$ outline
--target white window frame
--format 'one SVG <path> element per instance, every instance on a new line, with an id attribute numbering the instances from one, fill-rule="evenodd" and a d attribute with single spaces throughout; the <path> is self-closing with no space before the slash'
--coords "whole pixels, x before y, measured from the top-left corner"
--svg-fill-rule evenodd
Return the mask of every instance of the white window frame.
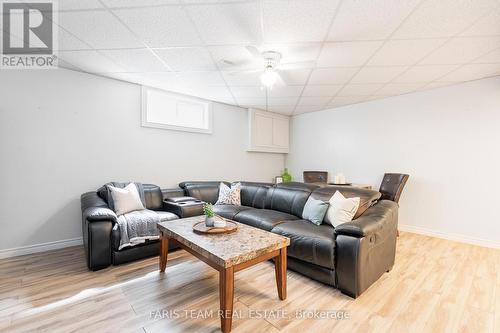
<path id="1" fill-rule="evenodd" d="M 198 133 L 211 134 L 213 129 L 213 103 L 209 101 L 203 99 L 169 92 L 163 90 L 145 86 L 141 86 L 141 123 L 142 127 L 146 127 L 153 128 L 169 130 L 181 131 Z M 147 95 L 148 91 L 156 91 L 180 101 L 187 102 L 185 103 L 203 104 L 207 112 L 208 118 L 208 128 L 204 129 L 196 127 L 180 126 L 151 122 L 147 120 Z"/>

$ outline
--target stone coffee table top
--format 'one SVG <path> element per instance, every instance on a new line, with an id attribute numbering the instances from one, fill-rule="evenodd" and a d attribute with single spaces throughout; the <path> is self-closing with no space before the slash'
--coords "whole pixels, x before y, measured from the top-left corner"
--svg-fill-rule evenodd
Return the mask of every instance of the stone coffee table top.
<path id="1" fill-rule="evenodd" d="M 290 244 L 290 239 L 282 236 L 237 222 L 238 228 L 235 232 L 224 234 L 198 234 L 193 231 L 193 225 L 198 222 L 204 221 L 204 216 L 186 218 L 158 223 L 158 228 L 167 236 L 181 243 L 222 267 L 227 268 L 253 259 L 262 255 L 287 246 Z"/>

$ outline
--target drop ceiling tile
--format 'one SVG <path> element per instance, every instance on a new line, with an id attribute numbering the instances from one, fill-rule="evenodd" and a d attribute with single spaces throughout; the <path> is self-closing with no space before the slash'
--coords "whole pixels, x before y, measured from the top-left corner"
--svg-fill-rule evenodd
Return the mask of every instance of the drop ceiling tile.
<path id="1" fill-rule="evenodd" d="M 333 97 L 303 97 L 305 96 L 301 97 L 297 105 L 300 106 L 323 106 L 329 102 L 332 98 Z"/>
<path id="2" fill-rule="evenodd" d="M 469 64 L 463 66 L 443 77 L 436 81 L 443 82 L 460 82 L 479 79 L 496 75 L 500 75 L 500 64 Z"/>
<path id="3" fill-rule="evenodd" d="M 265 0 L 263 3 L 263 16 L 264 38 L 265 42 L 276 42 L 280 43 L 295 42 L 319 42 L 323 41 L 328 32 L 328 29 L 334 16 L 335 11 L 338 4 L 338 0 L 293 1 L 271 0 Z"/>
<path id="4" fill-rule="evenodd" d="M 318 67 L 355 66 L 361 66 L 371 57 L 382 44 L 382 41 L 369 41 L 365 42 L 345 42 L 325 43 L 317 61 Z"/>
<path id="5" fill-rule="evenodd" d="M 368 65 L 373 66 L 408 66 L 416 63 L 432 51 L 445 43 L 446 39 L 428 39 L 424 40 L 393 40 L 387 41 L 373 57 L 369 60 Z"/>
<path id="6" fill-rule="evenodd" d="M 97 0 L 84 0 L 86 1 L 78 0 L 61 0 L 63 1 L 58 1 L 57 4 L 58 11 L 78 10 L 91 9 L 102 9 L 104 8 L 101 3 Z M 29 1 L 24 1 L 27 2 L 31 2 Z"/>
<path id="7" fill-rule="evenodd" d="M 294 106 L 296 105 L 298 100 L 298 96 L 294 97 L 269 97 L 268 100 L 268 105 L 271 106 Z"/>
<path id="8" fill-rule="evenodd" d="M 76 71 L 80 71 L 81 72 L 83 70 L 78 67 L 64 60 L 59 58 L 58 61 L 58 68 L 61 69 L 61 68 L 64 69 Z"/>
<path id="9" fill-rule="evenodd" d="M 342 68 L 327 68 L 317 69 L 313 70 L 310 78 L 308 84 L 318 85 L 327 84 L 343 84 L 349 81 L 353 76 L 359 69 L 354 67 L 348 68 Z"/>
<path id="10" fill-rule="evenodd" d="M 418 91 L 421 91 L 435 89 L 455 84 L 457 83 L 449 82 L 432 82 L 418 89 Z"/>
<path id="11" fill-rule="evenodd" d="M 328 40 L 333 41 L 373 40 L 378 40 L 387 38 L 403 21 L 410 12 L 421 0 L 407 0 L 403 1 L 397 0 L 373 1 L 344 0 L 341 5 L 340 9 L 330 30 Z"/>
<path id="12" fill-rule="evenodd" d="M 336 95 L 337 93 L 343 86 L 342 84 L 338 84 L 336 85 L 307 85 L 304 89 L 302 96 L 311 97 L 317 96 L 321 97 L 322 96 L 332 97 Z"/>
<path id="13" fill-rule="evenodd" d="M 194 26 L 184 10 L 179 6 L 164 6 L 162 7 L 154 7 L 113 10 L 124 22 L 134 32 L 150 47 L 190 46 L 195 45 L 199 46 L 202 43 Z"/>
<path id="14" fill-rule="evenodd" d="M 392 67 L 384 66 L 377 66 L 373 67 L 363 67 L 352 79 L 351 83 L 386 83 L 390 81 L 405 71 L 409 67 L 405 66 L 390 66 Z"/>
<path id="15" fill-rule="evenodd" d="M 265 110 L 266 103 L 266 99 L 264 98 L 236 98 L 237 104 L 241 106 L 251 107 L 255 107 L 262 108 L 263 105 Z"/>
<path id="16" fill-rule="evenodd" d="M 383 96 L 388 96 L 388 95 L 392 96 L 404 94 L 416 91 L 420 88 L 426 84 L 422 83 L 389 83 L 374 93 L 374 95 Z"/>
<path id="17" fill-rule="evenodd" d="M 230 92 L 228 88 L 223 86 L 191 86 L 183 89 L 183 92 L 186 94 L 209 100 L 230 104 L 235 104 L 235 101 Z"/>
<path id="18" fill-rule="evenodd" d="M 92 48 L 90 45 L 82 41 L 65 30 L 59 27 L 58 32 L 58 47 L 57 45 L 58 50 L 68 50 L 66 51 L 75 50 L 91 50 Z"/>
<path id="19" fill-rule="evenodd" d="M 255 43 L 259 38 L 258 9 L 256 3 L 237 3 L 233 4 L 198 6 L 191 6 L 187 7 L 189 14 L 196 25 L 202 38 L 206 43 L 213 44 L 247 43 Z"/>
<path id="20" fill-rule="evenodd" d="M 430 82 L 435 80 L 445 75 L 458 67 L 459 65 L 426 65 L 420 66 L 414 66 L 404 73 L 396 78 L 392 83 L 411 83 Z"/>
<path id="21" fill-rule="evenodd" d="M 174 71 L 211 71 L 217 69 L 212 59 L 210 54 L 206 48 L 198 47 L 178 47 L 180 48 L 158 49 L 154 49 L 154 52 Z"/>
<path id="22" fill-rule="evenodd" d="M 154 81 L 159 82 L 165 85 L 189 87 L 190 86 L 225 86 L 225 82 L 219 72 L 213 71 L 211 72 L 168 72 L 148 73 L 144 73 L 144 77 Z"/>
<path id="23" fill-rule="evenodd" d="M 103 50 L 99 52 L 106 55 L 116 63 L 122 67 L 128 72 L 154 72 L 169 71 L 170 69 L 166 66 L 148 49 L 127 49 L 123 50 Z"/>
<path id="24" fill-rule="evenodd" d="M 301 62 L 305 62 L 316 61 L 319 55 L 321 48 L 321 43 L 305 43 L 283 44 L 279 44 L 267 43 L 262 45 L 259 49 L 259 51 L 273 51 L 281 53 L 281 58 L 280 63 L 284 64 Z"/>
<path id="25" fill-rule="evenodd" d="M 438 1 L 423 1 L 421 4 L 398 29 L 393 36 L 393 38 L 421 38 L 450 37 L 459 33 L 468 27 L 481 17 L 497 7 L 498 4 L 493 0 L 482 0 L 478 1 L 462 0 L 440 0 Z"/>
<path id="26" fill-rule="evenodd" d="M 500 63 L 500 49 L 496 49 L 496 50 L 490 52 L 474 60 L 473 63 Z"/>
<path id="27" fill-rule="evenodd" d="M 144 45 L 133 36 L 113 15 L 106 11 L 80 11 L 78 12 L 63 12 L 59 14 L 59 25 L 80 39 L 86 42 L 96 49 L 131 48 L 143 47 Z"/>
<path id="28" fill-rule="evenodd" d="M 319 106 L 297 106 L 294 111 L 293 114 L 300 114 L 313 112 L 320 111 L 327 109 L 329 107 Z"/>
<path id="29" fill-rule="evenodd" d="M 221 70 L 228 71 L 234 71 L 251 69 L 255 69 L 260 70 L 264 68 L 264 62 L 262 58 L 257 58 L 250 54 L 246 47 L 242 46 L 209 46 L 208 49 L 217 65 Z"/>
<path id="30" fill-rule="evenodd" d="M 359 103 L 364 101 L 370 96 L 336 96 L 327 106 L 332 108 L 353 104 Z"/>
<path id="31" fill-rule="evenodd" d="M 370 95 L 384 86 L 385 85 L 381 83 L 377 83 L 357 84 L 350 83 L 347 85 L 341 90 L 340 91 L 337 96 L 363 96 Z"/>
<path id="32" fill-rule="evenodd" d="M 300 96 L 304 87 L 305 86 L 299 85 L 295 86 L 291 86 L 275 85 L 273 88 L 268 91 L 268 96 L 273 97 L 296 97 Z"/>
<path id="33" fill-rule="evenodd" d="M 281 77 L 286 85 L 305 85 L 310 75 L 311 71 L 311 69 L 290 69 L 288 70 L 280 70 L 279 73 Z"/>
<path id="34" fill-rule="evenodd" d="M 500 35 L 500 9 L 493 11 L 475 23 L 469 28 L 464 32 L 459 35 L 463 36 L 481 36 L 496 35 Z"/>
<path id="35" fill-rule="evenodd" d="M 181 4 L 181 0 L 102 0 L 105 5 L 110 8 L 117 8 L 134 7 L 138 7 L 155 6 L 164 5 Z M 62 0 L 65 1 L 67 0 Z"/>
<path id="36" fill-rule="evenodd" d="M 426 64 L 460 64 L 467 63 L 500 47 L 500 36 L 494 36 L 492 37 L 460 37 L 454 38 L 424 58 L 419 64 L 425 65 Z"/>
<path id="37" fill-rule="evenodd" d="M 293 113 L 294 107 L 295 106 L 269 106 L 268 109 L 268 111 L 282 114 L 286 115 L 290 115 Z"/>
<path id="38" fill-rule="evenodd" d="M 120 72 L 125 70 L 119 66 L 109 59 L 95 51 L 60 51 L 59 54 L 59 58 L 81 69 L 86 72 L 93 73 Z"/>
<path id="39" fill-rule="evenodd" d="M 261 86 L 260 78 L 261 72 L 227 72 L 223 71 L 222 74 L 225 80 L 229 86 Z"/>
<path id="40" fill-rule="evenodd" d="M 265 98 L 266 94 L 266 90 L 264 88 L 257 86 L 234 86 L 230 87 L 230 89 L 233 94 L 235 98 L 239 99 L 240 98 Z"/>

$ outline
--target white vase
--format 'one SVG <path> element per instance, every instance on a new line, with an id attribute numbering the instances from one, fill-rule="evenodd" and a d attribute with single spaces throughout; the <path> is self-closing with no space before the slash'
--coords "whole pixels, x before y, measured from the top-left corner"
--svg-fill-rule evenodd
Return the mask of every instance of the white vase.
<path id="1" fill-rule="evenodd" d="M 215 221 L 214 217 L 209 217 L 205 216 L 205 225 L 208 227 L 214 227 L 214 219 Z"/>

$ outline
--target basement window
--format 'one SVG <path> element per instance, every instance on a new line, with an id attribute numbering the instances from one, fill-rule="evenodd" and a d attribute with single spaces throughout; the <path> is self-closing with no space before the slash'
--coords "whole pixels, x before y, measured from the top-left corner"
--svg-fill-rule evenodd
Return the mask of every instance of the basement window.
<path id="1" fill-rule="evenodd" d="M 198 98 L 172 93 L 161 90 L 142 86 L 142 126 L 162 129 L 203 133 L 212 133 L 212 103 Z"/>

